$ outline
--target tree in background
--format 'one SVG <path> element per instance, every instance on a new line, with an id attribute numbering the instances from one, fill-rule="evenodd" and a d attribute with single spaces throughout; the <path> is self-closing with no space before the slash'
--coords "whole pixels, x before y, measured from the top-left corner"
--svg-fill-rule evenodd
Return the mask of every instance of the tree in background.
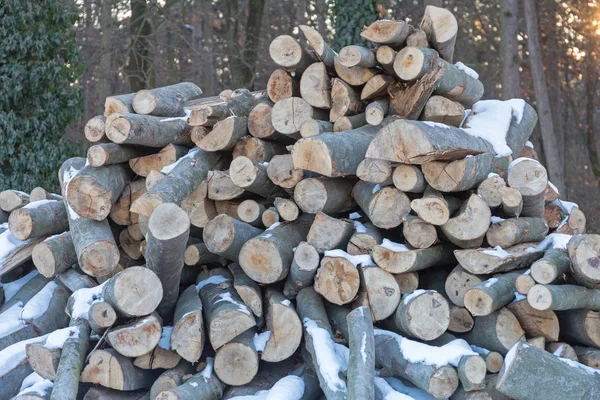
<path id="1" fill-rule="evenodd" d="M 5 2 L 1 8 L 3 34 L 0 39 L 0 84 L 5 89 L 0 91 L 0 188 L 17 188 L 28 191 L 42 184 L 46 189 L 57 190 L 56 172 L 62 161 L 73 154 L 74 146 L 63 139 L 66 126 L 82 114 L 82 101 L 80 87 L 74 84 L 83 71 L 83 62 L 80 55 L 73 28 L 78 18 L 77 10 L 62 0 L 47 0 L 43 1 L 23 1 Z"/>
<path id="2" fill-rule="evenodd" d="M 331 16 L 334 22 L 333 25 L 334 29 L 333 46 L 338 51 L 343 47 L 354 44 L 367 44 L 360 36 L 363 27 L 369 25 L 379 18 L 379 14 L 376 0 L 335 0 L 331 9 Z"/>

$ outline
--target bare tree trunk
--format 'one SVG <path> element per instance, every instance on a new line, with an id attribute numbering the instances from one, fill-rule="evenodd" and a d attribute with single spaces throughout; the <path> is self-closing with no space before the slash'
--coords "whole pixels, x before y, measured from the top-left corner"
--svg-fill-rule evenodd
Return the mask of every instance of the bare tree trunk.
<path id="1" fill-rule="evenodd" d="M 149 16 L 149 8 L 146 0 L 131 0 L 131 16 L 130 31 L 132 42 L 129 49 L 127 72 L 128 75 L 129 87 L 131 91 L 137 91 L 149 87 L 151 64 L 149 58 L 149 42 L 148 37 L 151 33 L 152 28 L 148 20 Z"/>
<path id="2" fill-rule="evenodd" d="M 101 2 L 100 9 L 99 21 L 102 33 L 101 37 L 100 52 L 100 66 L 102 71 L 99 77 L 98 92 L 99 100 L 97 110 L 100 115 L 103 112 L 104 100 L 113 93 L 111 74 L 114 69 L 113 66 L 113 57 L 112 50 L 114 49 L 112 41 L 113 29 L 112 9 L 113 5 L 113 0 L 106 0 Z"/>
<path id="3" fill-rule="evenodd" d="M 518 9 L 519 7 L 518 0 L 503 0 L 501 13 L 502 35 L 501 43 L 502 69 L 502 86 L 503 98 L 506 100 L 513 98 L 521 98 L 519 62 L 518 45 L 517 39 L 518 31 Z"/>
<path id="4" fill-rule="evenodd" d="M 535 0 L 524 0 L 525 17 L 527 27 L 529 56 L 530 60 L 532 77 L 536 96 L 537 108 L 542 136 L 543 147 L 550 179 L 560 192 L 564 192 L 564 172 L 559 154 L 557 140 L 554 132 L 554 128 L 547 87 L 544 74 L 542 55 L 539 36 L 537 14 Z"/>
<path id="5" fill-rule="evenodd" d="M 192 24 L 193 29 L 192 38 L 192 64 L 194 67 L 194 77 L 193 82 L 198 83 L 206 96 L 212 96 L 217 94 L 216 77 L 214 74 L 214 58 L 213 51 L 214 45 L 212 23 L 212 3 L 205 0 L 194 0 L 193 6 L 195 17 Z"/>
<path id="6" fill-rule="evenodd" d="M 585 65 L 585 84 L 587 101 L 586 102 L 586 111 L 587 143 L 593 172 L 596 177 L 600 177 L 600 162 L 598 152 L 598 146 L 596 141 L 595 122 L 595 99 L 597 88 L 597 81 L 598 77 L 596 68 L 597 68 L 596 61 L 592 59 L 595 46 L 594 40 L 591 36 L 586 38 L 587 42 L 587 47 Z"/>

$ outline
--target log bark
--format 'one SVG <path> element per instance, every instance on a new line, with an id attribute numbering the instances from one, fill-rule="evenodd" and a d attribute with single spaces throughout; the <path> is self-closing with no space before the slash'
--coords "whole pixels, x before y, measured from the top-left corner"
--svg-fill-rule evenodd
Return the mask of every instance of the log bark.
<path id="1" fill-rule="evenodd" d="M 263 302 L 262 293 L 259 285 L 248 277 L 237 263 L 233 263 L 228 265 L 229 270 L 233 276 L 234 282 L 234 288 L 243 301 L 252 311 L 255 316 L 259 318 L 263 317 Z"/>
<path id="2" fill-rule="evenodd" d="M 439 240 L 435 226 L 426 222 L 420 218 L 407 213 L 403 219 L 403 235 L 408 244 L 415 248 L 420 249 L 428 248 L 434 245 Z"/>
<path id="3" fill-rule="evenodd" d="M 196 145 L 201 149 L 210 152 L 229 150 L 233 149 L 236 144 L 245 136 L 248 134 L 248 118 L 239 116 L 230 116 L 218 122 L 213 126 L 212 130 L 203 135 L 204 131 L 199 135 L 193 135 L 192 139 Z"/>
<path id="4" fill-rule="evenodd" d="M 425 341 L 430 341 L 435 339 L 442 335 L 448 328 L 450 320 L 450 314 L 449 305 L 446 299 L 440 294 L 432 290 L 418 290 L 410 294 L 406 294 L 400 302 L 395 312 L 392 320 L 395 330 L 402 334 Z"/>
<path id="5" fill-rule="evenodd" d="M 84 128 L 84 135 L 89 142 L 94 143 L 102 142 L 105 137 L 105 124 L 107 119 L 105 115 L 100 115 L 91 118 L 86 124 Z M 127 110 L 124 112 L 128 112 Z"/>
<path id="6" fill-rule="evenodd" d="M 77 327 L 77 335 L 73 337 L 69 337 L 63 345 L 60 359 L 58 367 L 56 371 L 52 393 L 50 399 L 55 400 L 65 399 L 70 400 L 76 400 L 79 389 L 79 384 L 80 380 L 84 383 L 83 372 L 84 358 L 88 349 L 90 329 L 88 322 L 82 319 L 76 319 L 72 318 L 69 325 L 73 327 Z"/>
<path id="7" fill-rule="evenodd" d="M 106 97 L 104 107 L 104 116 L 107 117 L 112 114 L 119 113 L 133 113 L 133 98 L 136 93 L 128 93 L 130 94 L 125 94 Z"/>
<path id="8" fill-rule="evenodd" d="M 600 323 L 600 319 L 597 312 L 586 310 L 569 310 L 567 311 L 560 311 L 556 313 L 558 317 L 560 326 L 560 338 L 571 343 L 575 343 L 595 347 L 600 347 L 600 336 L 598 333 L 598 327 Z"/>
<path id="9" fill-rule="evenodd" d="M 488 315 L 506 305 L 514 299 L 516 290 L 515 285 L 516 279 L 521 275 L 523 271 L 515 271 L 496 276 L 478 284 L 469 289 L 465 294 L 464 299 L 465 306 L 473 316 L 483 316 Z"/>
<path id="10" fill-rule="evenodd" d="M 572 346 L 579 360 L 579 362 L 589 367 L 596 369 L 600 369 L 600 350 L 595 348 L 579 346 Z"/>
<path id="11" fill-rule="evenodd" d="M 208 359 L 206 366 L 202 371 L 194 375 L 188 379 L 181 385 L 174 388 L 159 393 L 156 399 L 159 400 L 216 400 L 221 399 L 225 385 L 218 379 L 213 370 L 213 359 Z"/>
<path id="12" fill-rule="evenodd" d="M 346 248 L 346 252 L 352 255 L 368 254 L 374 246 L 378 245 L 383 241 L 383 237 L 379 229 L 369 222 L 360 225 L 356 222 L 354 223 L 355 231 L 350 238 L 350 239 Z"/>
<path id="13" fill-rule="evenodd" d="M 185 118 L 165 118 L 147 115 L 131 114 L 115 114 L 106 121 L 105 131 L 108 138 L 115 143 L 120 144 L 127 144 L 161 148 L 169 144 L 190 146 L 193 144 L 191 138 L 191 126 L 187 125 Z"/>
<path id="14" fill-rule="evenodd" d="M 307 67 L 317 60 L 316 56 L 312 53 L 310 53 L 303 48 L 298 41 L 291 36 L 287 35 L 280 35 L 271 41 L 269 48 L 269 54 L 271 58 L 277 65 L 286 70 L 292 72 L 299 76 L 305 71 Z"/>
<path id="15" fill-rule="evenodd" d="M 259 367 L 259 356 L 254 344 L 253 339 L 256 334 L 256 329 L 252 328 L 244 332 L 219 348 L 216 352 L 214 363 L 214 370 L 216 375 L 220 381 L 227 385 L 238 386 L 248 384 L 254 377 L 258 371 Z"/>
<path id="16" fill-rule="evenodd" d="M 304 35 L 308 43 L 320 61 L 324 63 L 327 66 L 328 70 L 333 71 L 334 67 L 334 60 L 337 54 L 328 44 L 317 30 L 309 26 L 305 25 L 299 25 L 300 29 Z"/>
<path id="17" fill-rule="evenodd" d="M 542 258 L 534 262 L 531 266 L 531 275 L 536 282 L 540 284 L 552 284 L 564 281 L 564 276 L 568 273 L 570 266 L 570 259 L 567 253 L 552 248 L 547 250 Z"/>
<path id="18" fill-rule="evenodd" d="M 484 237 L 490 225 L 491 212 L 489 208 L 481 198 L 475 194 L 472 194 L 467 201 L 463 203 L 457 213 L 444 224 L 441 226 L 441 230 L 447 239 L 452 243 L 462 248 L 475 248 L 481 246 Z"/>
<path id="19" fill-rule="evenodd" d="M 265 284 L 277 282 L 285 278 L 288 274 L 290 265 L 293 258 L 293 248 L 306 239 L 308 233 L 312 222 L 312 218 L 308 216 L 303 216 L 295 221 L 282 223 L 276 226 L 272 226 L 261 234 L 247 241 L 242 247 L 239 253 L 239 263 L 246 274 L 254 281 Z"/>
<path id="20" fill-rule="evenodd" d="M 402 222 L 402 218 L 410 212 L 410 200 L 404 193 L 392 186 L 386 186 L 381 189 L 381 186 L 359 181 L 354 187 L 352 191 L 352 196 L 369 219 L 377 228 L 388 229 L 399 226 Z"/>
<path id="21" fill-rule="evenodd" d="M 300 345 L 302 337 L 302 323 L 294 307 L 284 295 L 274 289 L 267 289 L 264 299 L 266 308 L 265 314 L 266 324 L 266 329 L 271 333 L 262 353 L 261 360 L 269 362 L 280 362 L 292 356 Z"/>
<path id="22" fill-rule="evenodd" d="M 337 219 L 329 216 L 321 212 L 317 213 L 308 233 L 306 239 L 309 245 L 313 246 L 318 253 L 321 254 L 328 250 L 345 248 L 348 243 L 354 227 L 352 223 L 347 220 Z"/>
<path id="23" fill-rule="evenodd" d="M 323 120 L 327 119 L 327 112 L 324 110 L 313 108 L 307 101 L 300 97 L 290 97 L 279 101 L 273 106 L 271 114 L 271 120 L 274 128 L 280 133 L 286 135 L 297 135 L 303 122 L 310 119 L 316 119 Z"/>
<path id="24" fill-rule="evenodd" d="M 283 291 L 284 295 L 289 298 L 294 298 L 301 289 L 312 285 L 316 272 L 320 264 L 320 260 L 318 252 L 313 246 L 306 242 L 300 242 L 296 248 L 294 254 L 287 279 Z"/>
<path id="25" fill-rule="evenodd" d="M 531 289 L 528 295 L 528 300 L 532 307 L 539 310 L 562 310 L 585 309 L 600 311 L 600 289 L 588 289 L 584 287 L 575 285 L 544 285 L 538 284 Z"/>
<path id="26" fill-rule="evenodd" d="M 256 163 L 260 163 L 269 162 L 274 156 L 287 153 L 286 149 L 284 144 L 274 142 L 260 139 L 256 137 L 246 136 L 239 141 L 233 149 L 232 156 L 234 159 L 239 156 L 244 156 Z"/>
<path id="27" fill-rule="evenodd" d="M 388 75 L 379 74 L 370 79 L 361 90 L 360 96 L 361 100 L 373 100 L 387 95 L 389 87 L 396 83 L 393 77 Z M 368 122 L 372 125 L 378 125 L 387 113 L 389 102 L 386 98 L 380 100 L 376 100 L 372 103 L 379 105 L 379 110 L 383 112 L 383 116 L 381 116 L 379 123 L 374 123 Z"/>
<path id="28" fill-rule="evenodd" d="M 225 215 L 219 215 L 208 223 L 204 229 L 203 234 L 203 240 L 207 248 L 210 252 L 224 257 L 237 262 L 240 251 L 243 245 L 252 238 L 261 234 L 263 230 L 237 220 Z"/>
<path id="29" fill-rule="evenodd" d="M 148 316 L 135 319 L 124 325 L 113 328 L 107 334 L 106 339 L 112 348 L 120 354 L 126 357 L 138 357 L 148 353 L 157 346 L 162 334 L 162 322 L 156 313 Z"/>
<path id="30" fill-rule="evenodd" d="M 544 388 L 546 398 L 550 400 L 569 398 L 591 398 L 600 395 L 599 382 L 600 378 L 596 375 L 577 367 L 577 364 L 566 363 L 551 354 L 522 342 L 516 345 L 511 352 L 510 362 L 507 362 L 499 376 L 496 385 L 497 390 L 506 395 L 513 398 L 530 399 L 535 398 L 535 393 L 540 387 Z M 560 380 L 555 378 L 561 376 Z"/>
<path id="31" fill-rule="evenodd" d="M 452 161 L 464 158 L 468 155 L 475 155 L 488 152 L 494 153 L 492 145 L 483 139 L 472 136 L 460 129 L 452 127 L 441 127 L 424 123 L 420 121 L 411 121 L 398 119 L 384 126 L 372 140 L 366 153 L 367 157 L 409 164 L 422 164 L 432 161 Z"/>
<path id="32" fill-rule="evenodd" d="M 358 66 L 349 68 L 342 65 L 339 61 L 337 55 L 334 59 L 334 67 L 336 75 L 341 79 L 348 84 L 352 86 L 361 86 L 367 83 L 373 76 L 377 75 L 380 71 L 374 68 L 367 68 Z"/>
<path id="33" fill-rule="evenodd" d="M 459 127 L 465 118 L 465 107 L 460 103 L 446 98 L 442 96 L 434 95 L 427 102 L 423 110 L 422 120 L 445 124 L 450 126 Z"/>
<path id="34" fill-rule="evenodd" d="M 385 319 L 392 315 L 397 308 L 401 297 L 401 291 L 398 283 L 392 274 L 374 265 L 362 265 L 359 269 L 361 288 L 365 295 L 369 305 L 373 321 L 380 321 Z"/>
<path id="35" fill-rule="evenodd" d="M 349 336 L 348 347 L 350 348 L 347 374 L 348 380 L 348 399 L 352 400 L 355 399 L 373 399 L 374 386 L 375 354 L 373 327 L 370 310 L 366 307 L 360 307 L 349 313 L 347 317 L 347 324 L 349 328 Z"/>
<path id="36" fill-rule="evenodd" d="M 100 334 L 104 333 L 107 329 L 111 327 L 115 324 L 117 317 L 116 311 L 114 309 L 108 302 L 102 301 L 95 301 L 90 307 L 87 317 L 91 328 L 94 332 Z"/>
<path id="37" fill-rule="evenodd" d="M 268 80 L 266 90 L 269 97 L 274 104 L 286 98 L 297 97 L 300 95 L 300 81 L 297 76 L 299 75 L 293 76 L 284 69 L 276 69 L 271 74 Z"/>
<path id="38" fill-rule="evenodd" d="M 269 178 L 267 174 L 267 167 L 264 163 L 258 164 L 248 158 L 243 156 L 239 156 L 232 161 L 229 170 L 229 174 L 232 182 L 237 186 L 244 189 L 249 192 L 254 193 L 269 199 L 279 197 L 286 194 L 285 190 L 273 183 Z"/>
<path id="39" fill-rule="evenodd" d="M 345 132 L 363 127 L 367 125 L 366 116 L 364 112 L 359 114 L 348 116 L 342 116 L 338 118 L 335 122 L 333 126 L 333 132 Z"/>
<path id="40" fill-rule="evenodd" d="M 458 24 L 456 19 L 452 12 L 446 9 L 430 5 L 425 8 L 424 14 L 420 25 L 421 29 L 426 33 L 429 41 L 435 49 L 439 52 L 440 56 L 449 62 L 453 62 L 453 56 L 458 28 Z"/>
<path id="41" fill-rule="evenodd" d="M 38 238 L 61 233 L 68 230 L 67 212 L 64 203 L 59 200 L 40 200 L 42 201 L 29 203 L 25 206 L 11 212 L 8 222 L 9 230 L 13 237 L 21 241 L 24 241 L 31 238 Z"/>
<path id="42" fill-rule="evenodd" d="M 132 106 L 135 112 L 139 114 L 149 114 L 158 116 L 179 117 L 186 115 L 183 106 L 186 101 L 200 97 L 202 91 L 196 84 L 189 82 L 182 82 L 173 85 L 157 88 L 150 90 L 140 90 L 134 96 L 132 102 Z"/>
<path id="43" fill-rule="evenodd" d="M 427 187 L 427 183 L 424 178 L 423 174 L 418 166 L 405 164 L 400 164 L 394 168 L 394 171 L 392 177 L 394 186 L 403 192 L 416 193 L 423 193 Z"/>
<path id="44" fill-rule="evenodd" d="M 516 189 L 521 193 L 523 200 L 523 205 L 522 216 L 543 218 L 544 214 L 544 196 L 548 180 L 546 169 L 537 161 L 529 159 L 518 158 L 509 165 L 507 184 L 511 187 Z"/>
<path id="45" fill-rule="evenodd" d="M 383 20 L 379 20 L 374 22 L 361 32 L 361 37 L 371 42 L 379 44 L 386 44 L 392 47 L 399 47 L 404 45 L 409 34 L 412 33 L 412 27 L 407 23 L 403 21 Z"/>
<path id="46" fill-rule="evenodd" d="M 489 173 L 497 170 L 494 165 L 496 160 L 493 154 L 489 153 L 482 154 L 454 161 L 448 163 L 444 162 L 435 161 L 423 164 L 421 168 L 425 178 L 428 184 L 435 189 L 444 192 L 458 192 L 473 189 L 488 177 Z"/>
<path id="47" fill-rule="evenodd" d="M 296 185 L 294 192 L 294 200 L 303 212 L 313 214 L 320 212 L 327 213 L 341 213 L 352 209 L 356 206 L 351 195 L 353 185 L 351 181 L 343 178 L 305 178 Z"/>
<path id="48" fill-rule="evenodd" d="M 543 256 L 543 251 L 539 250 L 532 251 L 527 249 L 536 245 L 533 243 L 526 243 L 503 249 L 505 253 L 496 249 L 483 248 L 475 249 L 455 250 L 454 254 L 462 267 L 472 273 L 478 275 L 512 271 L 513 270 L 527 268 L 536 260 Z"/>
<path id="49" fill-rule="evenodd" d="M 81 374 L 81 382 L 86 382 L 99 384 L 107 388 L 123 391 L 128 391 L 135 390 L 151 386 L 157 374 L 152 370 L 145 370 L 135 367 L 130 359 L 121 355 L 113 349 L 107 349 L 103 350 L 95 350 L 90 354 L 88 363 Z"/>
<path id="50" fill-rule="evenodd" d="M 23 192 L 14 190 L 5 190 L 0 193 L 0 209 L 4 211 L 9 213 L 28 204 L 29 202 L 29 195 Z"/>
<path id="51" fill-rule="evenodd" d="M 170 339 L 170 349 L 174 351 L 185 360 L 194 363 L 199 361 L 203 351 L 205 341 L 203 316 L 202 314 L 203 308 L 195 286 L 191 286 L 184 290 L 178 300 L 175 310 L 173 320 L 173 327 Z"/>
<path id="52" fill-rule="evenodd" d="M 445 291 L 450 301 L 460 307 L 465 307 L 464 298 L 466 292 L 475 286 L 481 283 L 487 279 L 485 276 L 475 275 L 464 269 L 461 265 L 457 265 L 448 275 L 445 282 Z"/>
<path id="53" fill-rule="evenodd" d="M 303 73 L 300 82 L 300 95 L 307 103 L 314 107 L 322 109 L 332 109 L 332 85 L 328 74 L 326 64 L 319 62 L 310 65 Z"/>
<path id="54" fill-rule="evenodd" d="M 171 315 L 176 304 L 179 293 L 180 278 L 184 263 L 184 256 L 189 236 L 190 226 L 190 220 L 186 213 L 173 203 L 164 203 L 154 209 L 149 221 L 147 239 L 145 250 L 146 267 L 155 273 L 161 282 L 163 290 L 163 297 L 157 311 L 164 320 Z"/>
<path id="55" fill-rule="evenodd" d="M 130 167 L 137 175 L 145 177 L 153 170 L 156 171 L 160 171 L 165 167 L 174 163 L 188 152 L 188 148 L 187 147 L 169 144 L 157 153 L 151 154 L 139 154 L 121 161 L 122 162 L 128 162 Z"/>
<path id="56" fill-rule="evenodd" d="M 209 273 L 201 273 L 198 278 L 199 283 L 198 288 L 203 307 L 204 315 L 210 343 L 215 350 L 227 343 L 240 334 L 256 325 L 256 323 L 251 311 L 243 302 L 237 293 L 234 289 L 231 275 L 224 269 L 219 268 L 211 270 Z"/>
<path id="57" fill-rule="evenodd" d="M 469 332 L 459 336 L 471 344 L 487 349 L 491 351 L 496 351 L 504 355 L 518 342 L 524 338 L 524 332 L 517 319 L 513 313 L 504 307 L 486 316 L 476 317 L 473 329 Z"/>
<path id="58" fill-rule="evenodd" d="M 600 235 L 580 235 L 572 237 L 568 244 L 568 253 L 571 260 L 571 271 L 576 281 L 581 284 L 589 288 L 600 288 L 600 272 L 597 267 L 599 263 L 598 256 L 600 248 Z"/>
<path id="59" fill-rule="evenodd" d="M 107 281 L 103 286 L 102 295 L 105 301 L 111 304 L 119 316 L 126 317 L 137 317 L 147 315 L 153 312 L 158 306 L 162 299 L 162 286 L 159 279 L 154 272 L 145 267 L 130 267 L 118 273 Z"/>
<path id="60" fill-rule="evenodd" d="M 554 312 L 550 310 L 540 311 L 532 307 L 526 299 L 511 302 L 507 305 L 507 309 L 511 311 L 515 316 L 528 337 L 543 337 L 546 341 L 551 342 L 558 341 L 560 331 L 558 318 Z"/>
<path id="61" fill-rule="evenodd" d="M 506 188 L 506 184 L 503 178 L 497 174 L 491 174 L 479 184 L 477 188 L 477 193 L 484 201 L 490 208 L 494 208 L 498 207 L 502 205 L 503 190 Z"/>
<path id="62" fill-rule="evenodd" d="M 295 221 L 299 217 L 300 211 L 298 207 L 293 200 L 277 197 L 274 202 L 274 204 L 278 213 L 283 220 L 288 222 Z"/>
<path id="63" fill-rule="evenodd" d="M 541 241 L 546 237 L 549 227 L 543 218 L 522 217 L 520 218 L 509 219 L 492 224 L 489 229 L 486 235 L 487 242 L 492 246 L 508 247 L 525 242 L 536 242 Z"/>
<path id="64" fill-rule="evenodd" d="M 418 271 L 435 266 L 453 263 L 452 251 L 452 247 L 447 245 L 437 245 L 424 249 L 418 249 L 388 248 L 385 238 L 382 245 L 374 246 L 371 250 L 371 255 L 376 264 L 381 268 L 393 274 Z"/>
<path id="65" fill-rule="evenodd" d="M 150 399 L 155 400 L 160 393 L 177 387 L 184 383 L 184 376 L 193 374 L 195 370 L 193 366 L 189 363 L 181 360 L 178 365 L 175 367 L 163 372 L 152 385 L 150 389 Z"/>

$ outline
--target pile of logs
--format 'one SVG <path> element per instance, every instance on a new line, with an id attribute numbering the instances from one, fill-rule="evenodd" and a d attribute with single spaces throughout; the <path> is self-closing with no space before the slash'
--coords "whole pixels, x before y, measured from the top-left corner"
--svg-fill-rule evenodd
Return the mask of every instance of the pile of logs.
<path id="1" fill-rule="evenodd" d="M 205 99 L 196 84 L 185 83 L 106 98 L 105 114 L 89 120 L 84 133 L 92 144 L 85 158 L 68 158 L 59 169 L 60 196 L 38 187 L 28 194 L 12 189 L 0 192 L 0 400 L 15 399 L 284 399 L 596 399 L 600 398 L 600 235 L 585 235 L 585 217 L 576 204 L 562 201 L 528 140 L 537 122 L 536 111 L 522 100 L 480 100 L 484 89 L 475 71 L 453 60 L 457 21 L 446 9 L 428 6 L 419 29 L 400 21 L 378 20 L 361 32 L 371 47 L 349 46 L 336 53 L 312 27 L 301 26 L 302 42 L 285 34 L 274 39 L 268 51 L 277 66 L 264 91 L 233 90 Z"/>

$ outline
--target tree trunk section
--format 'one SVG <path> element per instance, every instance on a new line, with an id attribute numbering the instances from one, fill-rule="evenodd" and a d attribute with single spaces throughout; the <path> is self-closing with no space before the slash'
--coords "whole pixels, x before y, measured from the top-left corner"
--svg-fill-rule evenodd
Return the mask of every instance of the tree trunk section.
<path id="1" fill-rule="evenodd" d="M 375 350 L 373 330 L 373 324 L 370 311 L 367 307 L 360 307 L 349 313 L 347 317 L 347 322 L 349 329 L 349 341 L 348 345 L 350 350 L 347 375 L 348 385 L 348 400 L 363 400 L 374 399 L 373 395 L 374 387 Z"/>

